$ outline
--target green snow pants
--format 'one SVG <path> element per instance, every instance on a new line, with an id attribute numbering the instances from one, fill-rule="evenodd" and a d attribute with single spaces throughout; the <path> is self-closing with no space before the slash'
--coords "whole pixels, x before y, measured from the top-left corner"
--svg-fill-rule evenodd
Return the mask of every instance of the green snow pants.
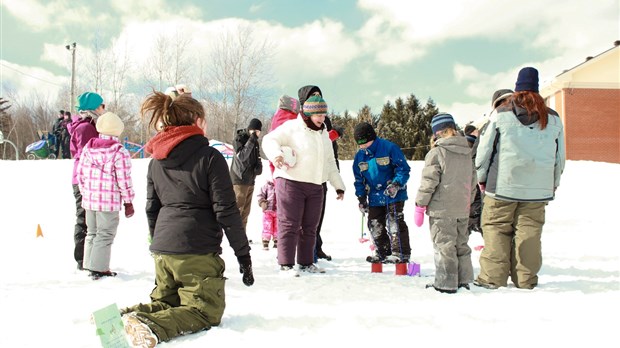
<path id="1" fill-rule="evenodd" d="M 121 313 L 135 312 L 141 321 L 145 322 L 157 336 L 160 342 L 164 342 L 181 335 L 198 332 L 219 325 L 225 308 L 225 280 L 223 276 L 225 268 L 224 261 L 215 253 L 200 255 L 174 255 L 154 254 L 156 273 L 156 286 L 150 295 L 152 303 L 140 304 L 122 310 Z"/>
<path id="2" fill-rule="evenodd" d="M 542 265 L 541 238 L 542 230 L 545 220 L 545 210 L 546 202 L 514 202 L 498 200 L 485 195 L 482 216 L 482 228 L 484 232 L 483 236 L 485 245 L 480 257 L 480 273 L 477 280 L 482 283 L 491 284 L 499 286 L 507 286 L 508 275 L 516 287 L 530 289 L 538 285 L 538 273 Z"/>

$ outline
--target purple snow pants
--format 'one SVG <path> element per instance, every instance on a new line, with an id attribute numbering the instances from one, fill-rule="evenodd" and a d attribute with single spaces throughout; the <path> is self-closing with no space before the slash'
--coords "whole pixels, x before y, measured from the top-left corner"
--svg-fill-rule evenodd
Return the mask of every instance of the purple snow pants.
<path id="1" fill-rule="evenodd" d="M 316 232 L 320 217 L 323 199 L 323 189 L 322 185 L 295 181 L 281 178 L 277 178 L 275 187 L 278 207 L 277 211 L 278 223 L 278 264 L 283 265 L 295 265 L 295 255 L 299 265 L 309 265 L 313 263 L 316 238 Z"/>

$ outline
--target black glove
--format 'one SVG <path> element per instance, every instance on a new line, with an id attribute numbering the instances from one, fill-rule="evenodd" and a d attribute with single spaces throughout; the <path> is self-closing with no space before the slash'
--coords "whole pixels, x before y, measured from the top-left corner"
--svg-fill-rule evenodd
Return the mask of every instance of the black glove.
<path id="1" fill-rule="evenodd" d="M 251 258 L 249 254 L 241 256 L 238 257 L 238 261 L 240 266 L 239 271 L 243 274 L 242 279 L 243 283 L 247 286 L 252 286 L 254 283 L 254 279 L 252 269 L 252 265 Z"/>
<path id="2" fill-rule="evenodd" d="M 358 196 L 359 205 L 358 206 L 359 210 L 364 214 L 367 214 L 369 210 L 366 196 Z"/>
<path id="3" fill-rule="evenodd" d="M 390 197 L 394 199 L 400 189 L 400 185 L 397 183 L 390 183 L 386 188 L 384 192 L 385 195 Z"/>

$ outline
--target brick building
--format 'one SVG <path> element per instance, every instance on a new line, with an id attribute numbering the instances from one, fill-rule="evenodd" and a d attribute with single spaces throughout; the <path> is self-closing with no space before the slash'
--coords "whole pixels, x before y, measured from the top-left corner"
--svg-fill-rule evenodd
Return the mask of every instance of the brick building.
<path id="1" fill-rule="evenodd" d="M 620 40 L 614 43 L 614 47 L 593 57 L 589 57 L 582 63 L 561 73 L 552 81 L 540 90 L 540 94 L 546 101 L 548 106 L 558 111 L 564 124 L 565 130 L 566 156 L 568 160 L 589 160 L 616 163 L 620 163 Z"/>

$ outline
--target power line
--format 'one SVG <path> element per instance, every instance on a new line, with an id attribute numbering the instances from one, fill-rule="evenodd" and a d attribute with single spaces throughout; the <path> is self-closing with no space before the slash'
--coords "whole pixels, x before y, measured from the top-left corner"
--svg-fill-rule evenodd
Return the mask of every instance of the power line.
<path id="1" fill-rule="evenodd" d="M 1 65 L 6 68 L 10 69 L 24 75 L 41 81 L 44 82 L 60 87 L 63 87 L 63 85 L 60 85 L 56 83 L 48 81 L 44 79 L 28 74 L 16 69 L 6 65 L 0 62 L 0 66 Z"/>

